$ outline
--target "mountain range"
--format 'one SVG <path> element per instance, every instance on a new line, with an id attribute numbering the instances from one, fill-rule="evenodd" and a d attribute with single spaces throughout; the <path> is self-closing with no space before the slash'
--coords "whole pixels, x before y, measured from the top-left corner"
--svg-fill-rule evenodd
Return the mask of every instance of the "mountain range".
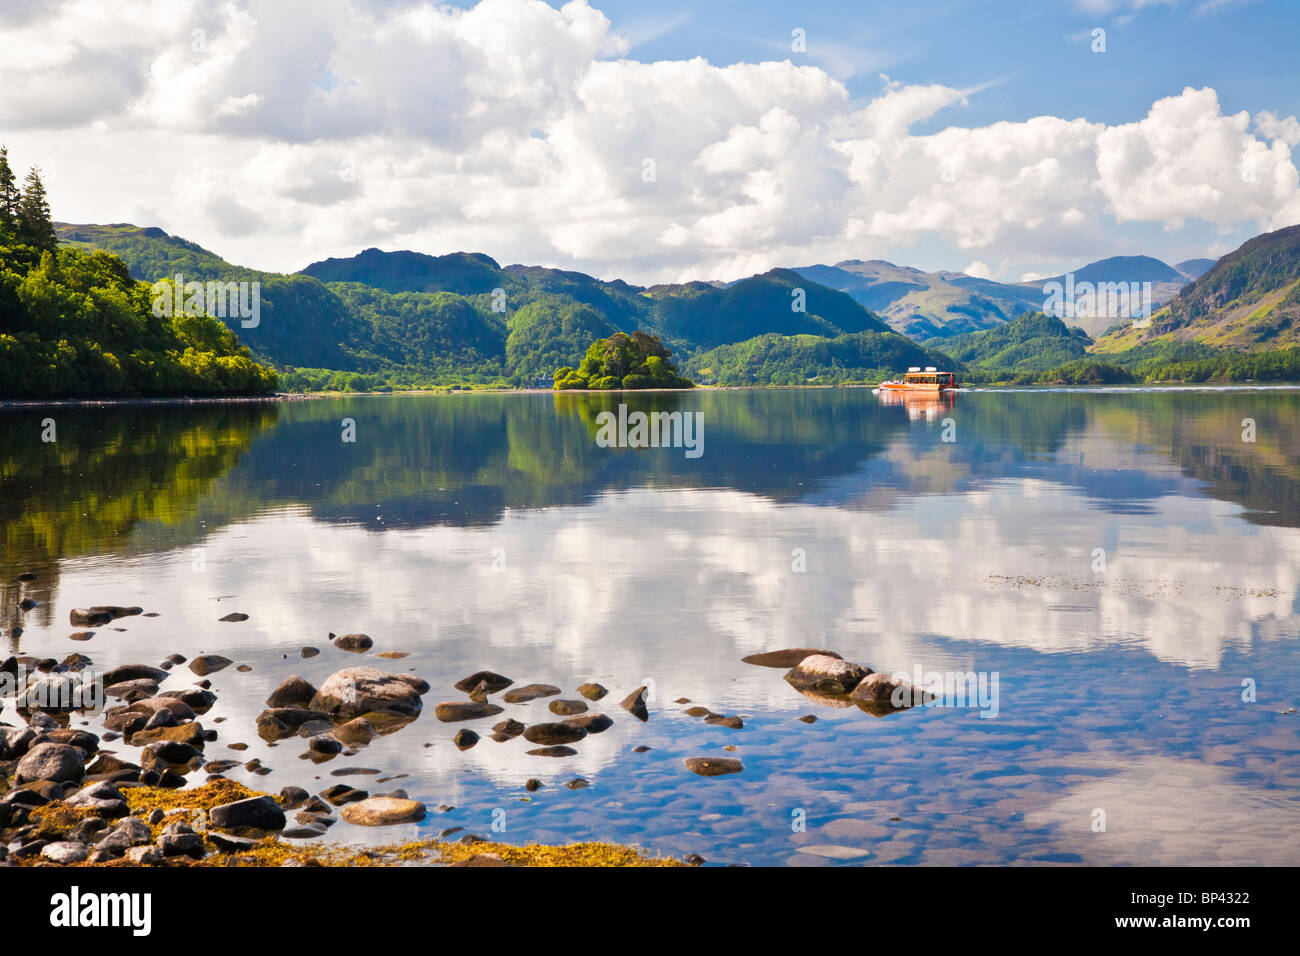
<path id="1" fill-rule="evenodd" d="M 888 368 L 901 355 L 911 364 L 932 363 L 943 357 L 911 342 L 844 292 L 813 283 L 793 271 L 777 269 L 730 284 L 695 282 L 642 287 L 557 269 L 517 265 L 503 267 L 486 254 L 461 252 L 438 256 L 367 249 L 352 257 L 321 260 L 292 275 L 260 272 L 233 265 L 193 243 L 152 227 L 59 223 L 56 228 L 62 243 L 119 254 L 135 277 L 149 282 L 182 274 L 185 281 L 258 281 L 263 305 L 260 325 L 246 330 L 234 318 L 227 322 L 257 357 L 291 374 L 305 375 L 317 385 L 324 371 L 378 377 L 395 387 L 503 381 L 517 385 L 547 383 L 557 366 L 577 365 L 593 339 L 640 329 L 659 336 L 681 359 L 766 335 L 826 338 L 871 333 L 856 343 L 862 368 Z"/>
<path id="2" fill-rule="evenodd" d="M 816 282 L 846 292 L 865 307 L 880 314 L 892 329 L 919 341 L 941 338 L 993 328 L 1024 314 L 1043 310 L 1047 296 L 1043 287 L 1052 282 L 1066 282 L 1066 275 L 1013 284 L 952 272 L 927 272 L 881 260 L 845 260 L 832 266 L 818 265 L 798 268 L 794 271 Z M 1172 266 L 1150 256 L 1116 256 L 1085 265 L 1071 273 L 1074 283 L 1150 283 L 1153 308 L 1169 303 L 1179 291 L 1213 265 L 1213 259 L 1191 259 Z M 1123 317 L 1112 310 L 1101 309 L 1097 315 L 1074 320 L 1091 335 L 1099 335 Z"/>
<path id="3" fill-rule="evenodd" d="M 182 273 L 187 281 L 260 281 L 263 319 L 256 329 L 225 320 L 255 357 L 276 367 L 289 388 L 407 388 L 440 385 L 543 385 L 558 367 L 577 364 L 592 340 L 641 329 L 660 337 L 689 376 L 722 384 L 798 384 L 873 380 L 912 365 L 943 365 L 974 381 L 1050 380 L 1058 368 L 1086 365 L 1134 369 L 1147 376 L 1179 371 L 1171 363 L 1204 362 L 1214 355 L 1297 344 L 1292 323 L 1300 309 L 1300 226 L 1258 237 L 1220 260 L 1194 259 L 1171 265 L 1149 256 L 1117 256 L 1088 264 L 1065 276 L 1006 284 L 957 272 L 928 272 L 875 259 L 774 270 L 732 282 L 695 282 L 641 286 L 548 267 L 500 264 L 488 255 L 466 251 L 441 255 L 373 249 L 313 263 L 294 275 L 269 273 L 234 265 L 202 247 L 153 227 L 58 223 L 57 234 L 65 246 L 107 250 L 122 257 L 134 278 L 151 281 Z M 1148 329 L 1103 309 L 1088 318 L 1042 316 L 1048 283 L 1149 283 L 1155 311 Z"/>

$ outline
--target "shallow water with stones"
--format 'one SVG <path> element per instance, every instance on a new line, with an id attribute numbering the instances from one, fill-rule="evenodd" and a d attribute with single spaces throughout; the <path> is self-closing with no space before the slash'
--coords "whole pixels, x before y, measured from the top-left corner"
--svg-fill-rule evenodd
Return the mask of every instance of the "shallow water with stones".
<path id="1" fill-rule="evenodd" d="M 609 840 L 725 864 L 986 863 L 1297 864 L 1300 843 L 1300 701 L 1300 392 L 1284 389 L 961 392 L 952 403 L 887 406 L 866 390 L 725 391 L 682 394 L 362 396 L 291 402 L 0 409 L 0 616 L 6 655 L 89 656 L 95 668 L 218 652 L 239 663 L 210 676 L 219 702 L 200 721 L 219 732 L 206 757 L 262 760 L 272 774 L 227 773 L 257 789 L 347 783 L 379 792 L 400 786 L 435 811 L 422 824 L 371 830 L 339 822 L 327 839 L 389 843 L 456 827 L 507 842 Z M 420 719 L 350 755 L 313 765 L 298 738 L 267 745 L 253 725 L 267 695 L 289 673 L 314 683 L 357 663 L 416 673 L 433 684 Z M 807 700 L 772 670 L 740 663 L 748 653 L 821 646 L 881 671 L 998 674 L 997 708 L 925 707 L 881 717 Z M 497 743 L 486 736 L 496 720 L 551 721 L 546 697 L 464 725 L 436 721 L 434 703 L 465 698 L 451 685 L 481 667 L 565 691 L 595 680 L 612 692 L 596 706 L 615 722 L 564 759 L 529 756 L 525 739 Z M 702 413 L 704 450 L 599 448 L 595 414 L 623 402 L 635 409 Z M 123 618 L 83 642 L 70 641 L 69 610 L 94 604 L 138 605 L 159 616 Z M 682 765 L 689 756 L 739 757 L 743 772 L 704 779 Z M 357 655 L 330 646 L 327 633 L 369 633 L 375 648 Z M 642 683 L 652 688 L 645 724 L 616 703 Z M 685 716 L 693 704 L 744 719 L 739 731 Z M 461 726 L 484 736 L 465 753 L 451 743 Z M 165 691 L 198 681 L 183 664 L 162 684 Z M 44 418 L 57 420 L 57 442 L 40 441 Z M 355 442 L 341 441 L 345 418 L 355 420 Z M 1255 422 L 1255 441 L 1243 441 L 1243 419 Z M 6 700 L 0 721 L 20 721 Z"/>

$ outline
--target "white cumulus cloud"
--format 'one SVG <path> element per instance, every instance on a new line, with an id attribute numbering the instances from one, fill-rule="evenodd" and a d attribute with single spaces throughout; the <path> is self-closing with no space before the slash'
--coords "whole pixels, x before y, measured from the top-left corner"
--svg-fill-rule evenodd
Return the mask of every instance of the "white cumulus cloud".
<path id="1" fill-rule="evenodd" d="M 1296 117 L 1224 112 L 1213 88 L 1172 91 L 1130 122 L 1111 125 L 1076 116 L 1041 116 L 980 126 L 961 125 L 964 106 L 980 91 L 889 81 L 877 95 L 855 96 L 825 69 L 781 60 L 716 65 L 702 58 L 643 62 L 601 11 L 584 0 L 554 8 L 538 0 L 483 0 L 465 11 L 420 0 L 390 5 L 351 0 L 121 0 L 109 7 L 91 0 L 68 0 L 0 20 L 0 126 L 17 165 L 54 161 L 60 173 L 51 195 L 57 217 L 77 221 L 136 221 L 191 238 L 242 264 L 287 270 L 371 245 L 435 252 L 482 250 L 499 259 L 560 266 L 639 281 L 735 277 L 779 265 L 880 257 L 904 261 L 917 244 L 942 243 L 961 261 L 1052 272 L 1058 258 L 1106 253 L 1126 224 L 1156 223 L 1175 233 L 1189 222 L 1262 230 L 1300 222 L 1300 181 L 1291 151 L 1300 141 Z"/>

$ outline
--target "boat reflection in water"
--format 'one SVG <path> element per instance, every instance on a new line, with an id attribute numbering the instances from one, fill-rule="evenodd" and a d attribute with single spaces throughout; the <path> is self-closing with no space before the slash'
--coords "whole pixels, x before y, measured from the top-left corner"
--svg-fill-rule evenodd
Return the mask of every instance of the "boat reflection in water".
<path id="1" fill-rule="evenodd" d="M 956 391 L 948 390 L 928 392 L 892 389 L 876 389 L 874 392 L 883 406 L 903 406 L 909 419 L 913 421 L 934 421 L 955 406 Z"/>

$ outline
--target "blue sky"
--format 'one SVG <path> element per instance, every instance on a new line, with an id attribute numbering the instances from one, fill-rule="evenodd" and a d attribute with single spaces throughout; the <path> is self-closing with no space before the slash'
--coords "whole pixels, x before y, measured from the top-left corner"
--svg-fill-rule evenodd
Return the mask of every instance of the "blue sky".
<path id="1" fill-rule="evenodd" d="M 1225 253 L 1257 233 L 1300 223 L 1300 0 L 1068 0 L 647 4 L 640 0 L 460 0 L 180 0 L 159 9 L 151 0 L 119 0 L 112 6 L 61 3 L 0 10 L 0 127 L 17 167 L 39 162 L 61 220 L 157 225 L 242 264 L 285 271 L 366 248 L 485 252 L 498 260 L 567 268 L 637 282 L 740 278 L 769 268 L 872 258 L 1009 280 L 1054 275 L 1106 256 L 1148 254 L 1170 261 Z M 1105 52 L 1093 52 L 1096 29 L 1105 30 Z M 794 30 L 803 30 L 805 50 L 791 48 Z"/>
<path id="2" fill-rule="evenodd" d="M 651 5 L 638 0 L 604 0 L 595 4 L 611 21 L 613 28 L 636 42 L 629 55 L 638 60 L 705 58 L 715 65 L 783 58 L 819 65 L 846 82 L 851 92 L 866 96 L 880 88 L 879 73 L 906 84 L 938 83 L 960 89 L 982 89 L 952 121 L 980 125 L 1041 115 L 1078 116 L 1113 124 L 1140 118 L 1153 101 L 1190 85 L 1215 87 L 1226 112 L 1270 110 L 1283 116 L 1300 113 L 1300 4 L 1293 0 L 1190 0 L 1151 3 L 1060 0 L 914 0 L 887 3 L 806 1 L 798 4 L 725 0 L 703 4 Z M 804 55 L 790 51 L 792 29 L 804 28 L 808 48 Z M 1092 29 L 1106 29 L 1106 54 L 1092 53 Z"/>

